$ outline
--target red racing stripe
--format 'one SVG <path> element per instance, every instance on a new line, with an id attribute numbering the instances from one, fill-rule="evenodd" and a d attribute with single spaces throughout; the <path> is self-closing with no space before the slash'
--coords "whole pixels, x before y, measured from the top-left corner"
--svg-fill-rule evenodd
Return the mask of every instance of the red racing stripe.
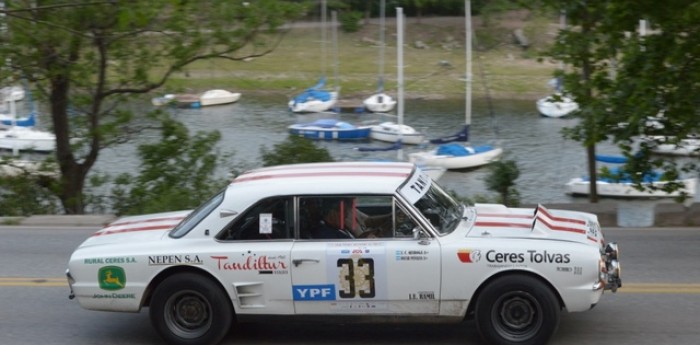
<path id="1" fill-rule="evenodd" d="M 169 230 L 175 227 L 173 225 L 162 225 L 158 226 L 151 226 L 135 228 L 131 228 L 118 230 L 104 230 L 94 233 L 92 237 L 108 235 L 115 234 L 133 232 L 142 231 L 165 230 Z"/>
<path id="2" fill-rule="evenodd" d="M 313 173 L 294 173 L 272 174 L 253 176 L 246 176 L 238 177 L 231 182 L 235 183 L 258 180 L 281 178 L 296 178 L 315 177 L 338 176 L 350 176 L 357 177 L 355 176 L 376 177 L 399 177 L 406 178 L 410 173 L 377 172 L 315 172 Z"/>

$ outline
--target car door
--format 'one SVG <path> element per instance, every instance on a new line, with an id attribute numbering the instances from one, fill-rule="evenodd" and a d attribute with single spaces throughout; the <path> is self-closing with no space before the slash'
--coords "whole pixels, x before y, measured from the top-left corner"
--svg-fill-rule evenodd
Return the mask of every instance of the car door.
<path id="1" fill-rule="evenodd" d="M 292 294 L 289 288 L 291 284 L 290 254 L 293 243 L 293 232 L 292 199 L 287 196 L 262 200 L 248 210 L 225 228 L 219 239 L 221 250 L 211 255 L 213 267 L 233 289 L 235 295 L 233 300 L 237 314 L 293 314 Z"/>
<path id="2" fill-rule="evenodd" d="M 400 232 L 399 219 L 403 219 L 411 231 L 416 225 L 399 206 L 391 196 L 384 196 L 392 213 L 390 231 L 384 233 L 384 237 L 372 238 L 334 239 L 302 239 L 295 242 L 291 253 L 292 291 L 295 314 L 358 314 L 362 313 L 387 314 L 435 314 L 439 312 L 440 262 L 440 247 L 438 241 L 430 238 L 414 239 L 412 235 Z"/>

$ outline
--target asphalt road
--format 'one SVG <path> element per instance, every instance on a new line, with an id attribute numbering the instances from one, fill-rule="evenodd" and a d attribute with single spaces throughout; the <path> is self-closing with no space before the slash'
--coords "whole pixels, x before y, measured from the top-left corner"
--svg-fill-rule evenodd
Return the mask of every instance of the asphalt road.
<path id="1" fill-rule="evenodd" d="M 616 294 L 606 293 L 597 307 L 590 311 L 563 315 L 560 327 L 550 344 L 700 344 L 700 334 L 700 229 L 611 229 L 606 232 L 607 240 L 620 242 L 623 271 L 623 288 Z M 68 288 L 63 277 L 67 260 L 75 247 L 97 228 L 61 228 L 20 227 L 0 226 L 0 305 L 0 345 L 62 344 L 163 344 L 150 325 L 147 312 L 131 314 L 89 311 L 81 309 L 77 302 L 68 299 Z M 281 323 L 237 325 L 223 344 L 482 344 L 472 322 L 459 324 L 442 325 L 432 324 L 406 325 L 383 324 L 373 325 L 318 325 Z"/>

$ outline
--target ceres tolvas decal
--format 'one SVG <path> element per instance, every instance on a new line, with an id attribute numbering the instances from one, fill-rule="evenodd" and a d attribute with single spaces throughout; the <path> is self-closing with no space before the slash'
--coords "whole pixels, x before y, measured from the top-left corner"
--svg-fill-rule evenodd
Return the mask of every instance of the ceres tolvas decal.
<path id="1" fill-rule="evenodd" d="M 493 250 L 489 250 L 486 254 L 486 260 L 491 263 L 522 263 L 526 262 L 535 263 L 570 263 L 570 254 L 552 253 L 546 251 L 539 252 L 535 250 L 529 250 L 525 253 L 520 253 L 500 252 Z"/>

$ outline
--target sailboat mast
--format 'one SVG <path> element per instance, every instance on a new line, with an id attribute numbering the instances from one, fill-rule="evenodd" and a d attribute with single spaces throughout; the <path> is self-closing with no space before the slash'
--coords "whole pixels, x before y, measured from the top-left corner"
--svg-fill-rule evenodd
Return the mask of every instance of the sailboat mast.
<path id="1" fill-rule="evenodd" d="M 327 13 L 326 0 L 322 0 L 321 3 L 321 51 L 322 49 L 321 56 L 323 77 L 327 76 L 327 50 L 326 46 L 327 40 Z"/>
<path id="2" fill-rule="evenodd" d="M 339 63 L 338 40 L 338 36 L 337 29 L 338 31 L 337 15 L 337 11 L 332 11 L 332 23 L 333 29 L 332 33 L 333 47 L 334 71 L 334 89 L 338 92 L 340 87 L 339 80 Z"/>
<path id="3" fill-rule="evenodd" d="M 404 88 L 404 82 L 403 67 L 404 63 L 403 58 L 404 32 L 404 16 L 402 7 L 397 7 L 397 50 L 397 70 L 398 102 L 397 107 L 399 131 L 399 141 L 403 140 L 402 135 L 403 118 L 404 110 L 404 96 L 403 92 Z M 403 151 L 400 147 L 398 151 L 398 160 L 403 160 Z"/>
<path id="4" fill-rule="evenodd" d="M 465 22 L 466 40 L 465 44 L 466 48 L 466 86 L 465 109 L 465 124 L 468 128 L 471 122 L 472 100 L 471 98 L 472 94 L 472 35 L 471 12 L 471 5 L 470 0 L 465 0 Z"/>
<path id="5" fill-rule="evenodd" d="M 380 5 L 380 48 L 379 69 L 378 92 L 383 92 L 384 86 L 384 65 L 385 43 L 385 0 L 381 0 Z"/>

